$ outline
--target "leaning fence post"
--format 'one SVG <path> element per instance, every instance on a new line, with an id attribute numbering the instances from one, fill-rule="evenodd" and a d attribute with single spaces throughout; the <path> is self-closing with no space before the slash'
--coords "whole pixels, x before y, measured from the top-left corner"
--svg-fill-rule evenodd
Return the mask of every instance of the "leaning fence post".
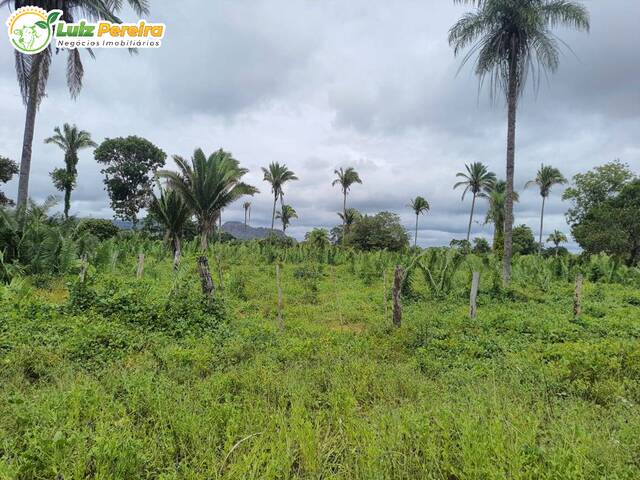
<path id="1" fill-rule="evenodd" d="M 470 295 L 470 318 L 475 319 L 477 315 L 477 297 L 479 285 L 480 277 L 480 272 L 475 272 L 475 270 L 472 274 L 472 281 Z"/>
<path id="2" fill-rule="evenodd" d="M 576 319 L 581 313 L 581 301 L 583 282 L 583 275 L 579 273 L 576 277 L 573 310 L 573 315 Z"/>
<path id="3" fill-rule="evenodd" d="M 403 279 L 403 273 L 402 268 L 398 265 L 395 270 L 393 292 L 393 324 L 397 327 L 401 327 L 402 313 L 401 298 L 401 294 Z"/>
<path id="4" fill-rule="evenodd" d="M 214 287 L 209 268 L 208 260 L 206 256 L 203 255 L 198 257 L 197 261 L 201 280 L 202 292 L 208 301 L 210 300 L 214 291 Z"/>
<path id="5" fill-rule="evenodd" d="M 280 330 L 282 331 L 284 330 L 283 311 L 283 304 L 281 282 L 280 267 L 279 263 L 276 263 L 276 275 L 277 293 L 278 297 L 277 298 L 278 320 L 278 325 Z"/>
<path id="6" fill-rule="evenodd" d="M 82 256 L 81 262 L 81 266 L 79 275 L 79 279 L 80 283 L 84 283 L 88 266 L 87 255 L 85 252 Z"/>
<path id="7" fill-rule="evenodd" d="M 136 278 L 138 279 L 142 278 L 144 271 L 144 255 L 145 254 L 141 253 L 138 256 L 138 262 L 137 267 Z"/>

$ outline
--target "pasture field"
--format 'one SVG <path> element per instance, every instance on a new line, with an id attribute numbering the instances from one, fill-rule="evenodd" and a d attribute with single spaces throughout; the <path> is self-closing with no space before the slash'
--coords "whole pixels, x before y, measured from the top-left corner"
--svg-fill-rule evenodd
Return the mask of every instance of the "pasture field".
<path id="1" fill-rule="evenodd" d="M 505 291 L 495 279 L 496 259 L 468 256 L 461 261 L 450 279 L 437 264 L 451 253 L 443 250 L 430 260 L 432 276 L 446 281 L 430 286 L 425 269 L 413 269 L 403 300 L 403 322 L 399 329 L 391 324 L 390 286 L 394 264 L 408 264 L 409 258 L 387 253 L 348 253 L 333 247 L 320 251 L 300 246 L 284 251 L 253 244 L 212 246 L 209 254 L 216 291 L 214 302 L 202 303 L 193 246 L 187 247 L 179 272 L 173 273 L 171 259 L 160 244 L 147 245 L 144 276 L 136 279 L 136 252 L 123 250 L 118 259 L 98 248 L 83 284 L 76 275 L 17 277 L 0 291 L 0 479 L 219 479 L 640 479 L 640 291 L 638 270 L 620 270 L 603 256 L 582 263 L 527 257 L 515 259 L 513 285 Z M 471 270 L 482 271 L 478 318 L 471 320 L 467 312 Z M 285 330 L 278 329 L 275 264 L 281 262 Z M 574 274 L 580 270 L 585 276 L 581 316 L 573 317 Z"/>

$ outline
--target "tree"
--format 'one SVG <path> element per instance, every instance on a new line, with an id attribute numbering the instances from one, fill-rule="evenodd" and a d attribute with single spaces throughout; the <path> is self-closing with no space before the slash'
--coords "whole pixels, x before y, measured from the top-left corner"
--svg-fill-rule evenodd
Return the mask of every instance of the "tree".
<path id="1" fill-rule="evenodd" d="M 19 171 L 17 164 L 13 161 L 7 158 L 0 156 L 0 183 L 6 183 L 10 181 L 14 175 L 18 173 Z M 14 205 L 14 202 L 10 199 L 0 190 L 0 207 L 9 206 Z"/>
<path id="2" fill-rule="evenodd" d="M 294 208 L 289 205 L 282 205 L 281 210 L 277 212 L 276 217 L 282 221 L 283 229 L 283 233 L 285 233 L 286 229 L 289 225 L 292 219 L 296 218 L 297 220 L 298 216 Z"/>
<path id="3" fill-rule="evenodd" d="M 250 221 L 251 204 L 252 203 L 247 201 L 243 203 L 244 215 L 244 225 L 245 231 L 247 228 L 247 223 L 248 217 Z"/>
<path id="4" fill-rule="evenodd" d="M 416 216 L 415 235 L 414 246 L 417 246 L 418 228 L 418 220 L 420 215 L 425 213 L 430 210 L 430 206 L 427 200 L 420 196 L 415 197 L 417 198 L 411 200 L 409 206 L 414 212 Z"/>
<path id="5" fill-rule="evenodd" d="M 316 228 L 305 234 L 305 241 L 317 248 L 322 249 L 330 245 L 329 237 L 329 233 L 326 229 L 320 228 Z"/>
<path id="6" fill-rule="evenodd" d="M 555 256 L 557 257 L 558 255 L 559 247 L 561 243 L 565 243 L 568 241 L 566 235 L 558 230 L 556 228 L 549 236 L 546 242 L 550 242 L 554 244 L 555 248 Z"/>
<path id="7" fill-rule="evenodd" d="M 347 208 L 346 212 L 337 212 L 337 214 L 341 220 L 343 224 L 335 226 L 331 230 L 331 240 L 334 244 L 338 245 L 343 243 L 344 233 L 346 227 L 347 231 L 355 221 L 362 216 L 358 210 L 354 208 Z"/>
<path id="8" fill-rule="evenodd" d="M 486 239 L 479 237 L 473 238 L 473 244 L 472 253 L 479 255 L 483 255 L 487 254 L 491 252 L 491 247 Z"/>
<path id="9" fill-rule="evenodd" d="M 542 164 L 534 180 L 529 181 L 525 184 L 525 188 L 531 185 L 537 185 L 542 199 L 542 203 L 540 220 L 539 243 L 539 251 L 542 253 L 543 244 L 542 239 L 543 233 L 545 202 L 550 193 L 551 188 L 556 185 L 566 184 L 568 182 L 558 169 L 553 167 Z"/>
<path id="10" fill-rule="evenodd" d="M 567 221 L 572 227 L 582 222 L 591 209 L 620 193 L 624 187 L 634 180 L 635 176 L 627 165 L 615 159 L 615 161 L 599 166 L 585 173 L 576 174 L 573 178 L 572 185 L 564 191 L 562 198 L 573 202 L 566 215 Z"/>
<path id="11" fill-rule="evenodd" d="M 470 50 L 463 58 L 462 65 L 469 61 L 473 55 L 477 54 L 475 70 L 481 85 L 489 77 L 492 97 L 500 91 L 505 94 L 508 114 L 506 169 L 506 180 L 507 184 L 505 205 L 503 272 L 503 281 L 506 285 L 510 281 L 513 240 L 513 205 L 516 117 L 518 101 L 522 94 L 528 77 L 532 78 L 536 87 L 539 83 L 541 72 L 555 72 L 559 65 L 560 43 L 551 31 L 552 27 L 563 26 L 589 31 L 589 16 L 585 7 L 574 1 L 568 0 L 471 0 L 464 2 L 478 5 L 475 11 L 467 13 L 449 30 L 449 42 L 456 56 L 469 46 Z"/>
<path id="12" fill-rule="evenodd" d="M 640 260 L 640 179 L 636 179 L 623 187 L 619 194 L 600 203 L 588 210 L 581 222 L 572 227 L 573 236 L 586 253 L 594 254 L 604 252 L 618 257 L 625 260 L 629 265 L 637 264 Z"/>
<path id="13" fill-rule="evenodd" d="M 397 215 L 389 212 L 381 212 L 375 215 L 366 215 L 356 220 L 349 230 L 345 237 L 345 244 L 364 250 L 379 250 L 386 249 L 392 251 L 401 251 L 409 246 L 409 238 Z"/>
<path id="14" fill-rule="evenodd" d="M 276 205 L 279 198 L 282 207 L 284 194 L 283 187 L 286 182 L 291 181 L 298 180 L 294 173 L 288 169 L 286 165 L 281 165 L 277 162 L 273 162 L 266 168 L 263 167 L 262 170 L 264 175 L 263 180 L 269 182 L 271 185 L 271 190 L 274 195 L 274 202 L 273 206 L 271 230 L 274 231 L 274 226 L 276 210 Z"/>
<path id="15" fill-rule="evenodd" d="M 94 152 L 94 157 L 98 163 L 105 165 L 101 172 L 104 176 L 104 182 L 111 201 L 111 206 L 117 217 L 136 223 L 139 210 L 148 206 L 152 193 L 152 179 L 150 174 L 165 165 L 166 153 L 146 139 L 135 136 L 123 138 L 105 139 Z"/>
<path id="16" fill-rule="evenodd" d="M 506 182 L 503 180 L 498 180 L 488 194 L 489 208 L 485 220 L 485 224 L 490 223 L 494 223 L 494 232 L 492 246 L 493 251 L 500 255 L 502 254 L 504 235 L 504 221 L 506 197 Z M 519 193 L 514 191 L 513 194 L 513 202 L 519 202 Z"/>
<path id="17" fill-rule="evenodd" d="M 345 169 L 341 168 L 334 170 L 334 174 L 338 177 L 332 182 L 332 186 L 339 184 L 341 187 L 343 195 L 343 230 L 346 232 L 348 228 L 346 221 L 347 208 L 346 203 L 347 196 L 351 186 L 356 183 L 363 184 L 356 170 L 352 166 Z"/>
<path id="18" fill-rule="evenodd" d="M 464 178 L 464 180 L 456 183 L 453 188 L 455 189 L 461 186 L 465 187 L 462 197 L 463 202 L 466 194 L 470 191 L 473 196 L 467 234 L 466 240 L 469 242 L 474 211 L 476 201 L 477 197 L 486 198 L 488 193 L 493 187 L 497 178 L 493 172 L 489 172 L 486 166 L 480 162 L 473 162 L 475 163 L 465 165 L 467 173 L 460 172 L 456 174 L 456 177 Z"/>
<path id="19" fill-rule="evenodd" d="M 44 143 L 57 145 L 64 153 L 65 169 L 56 168 L 50 174 L 55 187 L 59 190 L 64 192 L 64 217 L 68 220 L 69 214 L 71 192 L 75 188 L 77 179 L 78 151 L 85 148 L 98 146 L 91 138 L 90 132 L 78 129 L 76 125 L 71 125 L 64 123 L 62 130 L 58 127 L 54 127 L 54 135 L 45 139 Z"/>
<path id="20" fill-rule="evenodd" d="M 18 206 L 24 206 L 27 202 L 36 113 L 41 101 L 45 97 L 52 56 L 52 45 L 36 55 L 28 55 L 16 52 L 15 61 L 18 82 L 23 102 L 26 108 L 25 126 L 24 130 L 18 190 Z M 61 19 L 68 23 L 72 23 L 79 17 L 90 21 L 103 20 L 121 24 L 121 20 L 117 16 L 124 6 L 124 1 L 110 2 L 90 0 L 40 0 L 36 2 L 26 2 L 22 0 L 0 0 L 0 7 L 11 5 L 16 9 L 28 5 L 35 5 L 46 10 L 58 9 L 63 11 Z M 77 97 L 82 87 L 84 72 L 79 49 L 67 49 L 67 61 L 66 76 L 68 89 L 73 100 Z M 128 3 L 140 17 L 149 13 L 148 0 L 128 0 Z M 49 24 L 58 19 L 57 13 L 53 12 Z M 89 54 L 93 57 L 93 52 L 89 50 Z"/>
<path id="21" fill-rule="evenodd" d="M 520 255 L 528 255 L 536 253 L 538 249 L 533 232 L 530 227 L 523 225 L 519 225 L 513 229 L 513 253 Z"/>
<path id="22" fill-rule="evenodd" d="M 165 240 L 171 245 L 174 257 L 174 269 L 177 269 L 180 262 L 181 252 L 181 242 L 185 225 L 192 216 L 192 211 L 190 207 L 178 191 L 172 188 L 164 189 L 158 184 L 159 192 L 159 197 L 152 193 L 152 200 L 149 206 L 149 210 L 151 214 L 165 229 Z"/>
<path id="23" fill-rule="evenodd" d="M 76 232 L 80 234 L 85 232 L 90 234 L 102 241 L 115 237 L 120 232 L 120 228 L 111 221 L 112 220 L 97 218 L 89 218 L 81 221 L 76 228 Z"/>
<path id="24" fill-rule="evenodd" d="M 179 156 L 173 156 L 174 162 L 178 165 L 179 172 L 163 170 L 157 172 L 159 176 L 167 179 L 169 187 L 175 189 L 182 197 L 184 201 L 196 216 L 200 238 L 200 246 L 203 252 L 207 250 L 209 238 L 212 233 L 221 210 L 245 195 L 253 195 L 259 192 L 258 189 L 241 181 L 248 170 L 239 166 L 239 162 L 233 158 L 231 154 L 220 149 L 207 157 L 202 150 L 197 148 L 192 156 L 191 163 Z"/>

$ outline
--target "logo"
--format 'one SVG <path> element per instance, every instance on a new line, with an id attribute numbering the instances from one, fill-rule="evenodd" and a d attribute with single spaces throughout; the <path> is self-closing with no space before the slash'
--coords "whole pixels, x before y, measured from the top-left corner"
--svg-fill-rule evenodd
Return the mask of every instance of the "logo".
<path id="1" fill-rule="evenodd" d="M 29 54 L 35 54 L 40 52 L 47 48 L 52 40 L 53 32 L 53 26 L 62 13 L 60 10 L 53 10 L 49 12 L 37 7 L 22 7 L 15 12 L 9 19 L 7 23 L 9 36 L 11 42 L 16 49 L 22 53 Z"/>
<path id="2" fill-rule="evenodd" d="M 15 49 L 24 54 L 36 54 L 46 49 L 53 42 L 55 47 L 59 49 L 92 48 L 159 48 L 166 28 L 164 23 L 151 23 L 140 19 L 138 23 L 114 23 L 107 21 L 101 21 L 94 23 L 85 20 L 75 23 L 67 23 L 61 19 L 63 12 L 59 10 L 46 11 L 38 7 L 23 7 L 16 10 L 7 21 L 9 38 Z"/>

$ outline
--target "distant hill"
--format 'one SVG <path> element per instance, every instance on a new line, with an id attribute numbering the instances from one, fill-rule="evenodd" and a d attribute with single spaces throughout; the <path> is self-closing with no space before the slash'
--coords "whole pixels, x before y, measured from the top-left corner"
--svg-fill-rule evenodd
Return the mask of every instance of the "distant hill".
<path id="1" fill-rule="evenodd" d="M 247 240 L 267 238 L 272 233 L 270 228 L 259 227 L 255 228 L 248 225 L 245 227 L 244 223 L 235 221 L 224 222 L 222 226 L 223 231 L 232 235 L 237 239 L 242 240 Z M 280 237 L 284 237 L 285 236 L 281 230 L 274 230 L 273 234 Z"/>

